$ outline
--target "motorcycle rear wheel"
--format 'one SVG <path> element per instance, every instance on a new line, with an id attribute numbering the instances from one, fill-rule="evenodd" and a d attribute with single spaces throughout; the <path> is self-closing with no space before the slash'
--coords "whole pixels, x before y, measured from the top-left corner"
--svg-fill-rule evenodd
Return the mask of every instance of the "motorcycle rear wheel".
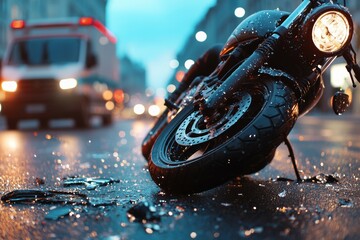
<path id="1" fill-rule="evenodd" d="M 240 175 L 250 174 L 258 171 L 265 167 L 273 159 L 276 149 L 284 140 L 291 130 L 298 116 L 298 105 L 293 91 L 282 82 L 264 75 L 261 80 L 244 84 L 240 92 L 245 93 L 251 97 L 251 102 L 247 108 L 243 110 L 243 115 L 228 129 L 216 137 L 194 145 L 183 146 L 176 141 L 177 132 L 182 123 L 195 111 L 193 106 L 188 106 L 179 113 L 165 128 L 154 143 L 151 153 L 151 158 L 149 162 L 149 171 L 153 180 L 164 190 L 168 192 L 184 194 L 201 192 L 220 185 Z"/>

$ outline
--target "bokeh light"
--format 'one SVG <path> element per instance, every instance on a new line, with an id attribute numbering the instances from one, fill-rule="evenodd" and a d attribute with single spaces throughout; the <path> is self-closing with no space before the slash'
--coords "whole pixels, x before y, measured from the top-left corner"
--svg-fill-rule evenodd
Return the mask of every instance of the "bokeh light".
<path id="1" fill-rule="evenodd" d="M 234 12 L 235 16 L 239 18 L 244 17 L 244 16 L 246 12 L 244 8 L 240 7 L 236 8 Z"/>
<path id="2" fill-rule="evenodd" d="M 198 31 L 195 35 L 196 40 L 199 42 L 204 42 L 207 38 L 207 34 L 203 31 Z"/>
<path id="3" fill-rule="evenodd" d="M 185 61 L 184 65 L 186 69 L 190 69 L 191 66 L 195 63 L 194 60 L 190 59 L 189 59 Z"/>

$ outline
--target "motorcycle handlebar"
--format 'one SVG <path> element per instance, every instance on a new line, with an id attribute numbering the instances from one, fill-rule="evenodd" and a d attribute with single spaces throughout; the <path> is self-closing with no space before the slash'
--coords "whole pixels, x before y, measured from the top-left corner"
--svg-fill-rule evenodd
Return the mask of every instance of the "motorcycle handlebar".
<path id="1" fill-rule="evenodd" d="M 356 55 L 352 47 L 351 45 L 343 54 L 343 56 L 347 63 L 347 65 L 346 67 L 349 72 L 352 78 L 351 71 L 352 70 L 353 70 L 355 77 L 359 83 L 360 81 L 360 67 L 356 62 Z M 353 83 L 354 85 L 354 82 Z"/>

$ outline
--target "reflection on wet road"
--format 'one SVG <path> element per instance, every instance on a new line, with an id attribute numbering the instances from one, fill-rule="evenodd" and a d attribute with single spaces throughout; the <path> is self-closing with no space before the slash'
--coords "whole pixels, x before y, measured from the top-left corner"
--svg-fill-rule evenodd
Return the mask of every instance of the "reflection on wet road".
<path id="1" fill-rule="evenodd" d="M 16 131 L 1 130 L 0 135 L 0 196 L 12 191 L 22 189 L 75 192 L 99 201 L 109 200 L 112 204 L 95 205 L 69 202 L 57 203 L 42 203 L 35 200 L 21 203 L 7 202 L 0 203 L 0 239 L 62 239 L 236 239 L 250 237 L 254 239 L 359 239 L 358 229 L 360 213 L 359 209 L 360 197 L 359 189 L 360 165 L 359 119 L 353 117 L 311 116 L 300 119 L 290 136 L 302 178 L 323 174 L 330 174 L 338 179 L 338 183 L 299 183 L 284 181 L 273 181 L 278 177 L 296 179 L 284 144 L 280 146 L 272 163 L 261 171 L 253 175 L 237 178 L 225 185 L 203 193 L 187 196 L 177 196 L 164 193 L 153 183 L 148 173 L 146 162 L 141 155 L 140 146 L 143 137 L 152 124 L 150 120 L 118 120 L 112 127 L 95 127 L 89 130 L 82 130 L 65 127 L 43 130 L 29 128 Z M 85 184 L 64 184 L 65 180 L 90 180 L 87 178 L 100 179 L 115 179 L 119 182 L 93 186 Z M 155 221 L 141 217 L 142 221 L 131 221 L 128 215 L 131 209 L 140 209 L 139 217 L 148 212 L 157 216 Z"/>

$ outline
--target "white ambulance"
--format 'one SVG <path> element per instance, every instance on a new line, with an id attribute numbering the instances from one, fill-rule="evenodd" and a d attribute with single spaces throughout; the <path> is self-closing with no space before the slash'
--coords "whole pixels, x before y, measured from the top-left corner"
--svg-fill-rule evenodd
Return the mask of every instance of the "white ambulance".
<path id="1" fill-rule="evenodd" d="M 104 125 L 112 124 L 112 112 L 116 104 L 116 100 L 120 100 L 122 92 L 119 88 L 119 66 L 116 54 L 116 39 L 101 22 L 91 17 L 74 18 L 31 21 L 15 20 L 11 23 L 10 38 L 8 46 L 2 62 L 1 83 L 2 96 L 1 103 L 1 114 L 6 118 L 8 129 L 17 129 L 19 120 L 24 119 L 38 119 L 41 127 L 47 127 L 49 119 L 58 118 L 73 118 L 78 127 L 89 127 L 91 116 L 97 115 L 102 117 Z"/>

